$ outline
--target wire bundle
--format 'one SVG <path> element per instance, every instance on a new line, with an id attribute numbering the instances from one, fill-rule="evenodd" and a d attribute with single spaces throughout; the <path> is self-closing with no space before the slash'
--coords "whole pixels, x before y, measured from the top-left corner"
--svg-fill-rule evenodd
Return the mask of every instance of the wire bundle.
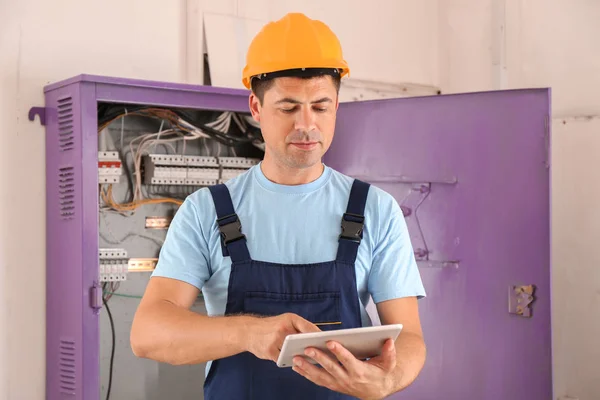
<path id="1" fill-rule="evenodd" d="M 148 154 L 160 145 L 177 154 L 176 144 L 181 141 L 182 145 L 181 155 L 185 155 L 187 142 L 194 140 L 203 140 L 203 146 L 207 155 L 210 153 L 206 140 L 216 141 L 217 147 L 217 158 L 221 155 L 221 146 L 225 144 L 231 151 L 233 156 L 237 156 L 234 146 L 241 144 L 251 144 L 264 151 L 264 144 L 258 123 L 248 116 L 242 116 L 232 112 L 223 112 L 214 120 L 206 124 L 194 122 L 192 117 L 183 111 L 157 108 L 137 108 L 130 111 L 119 109 L 118 113 L 104 110 L 104 115 L 99 118 L 99 135 L 103 135 L 103 131 L 112 123 L 121 119 L 121 156 L 124 161 L 126 155 L 123 151 L 123 117 L 128 116 L 142 116 L 161 120 L 161 124 L 158 132 L 139 135 L 129 142 L 129 153 L 132 157 L 133 173 L 130 175 L 125 162 L 122 162 L 130 183 L 131 201 L 120 203 L 114 200 L 112 183 L 107 185 L 100 190 L 101 198 L 104 204 L 103 211 L 114 211 L 127 216 L 133 215 L 138 207 L 147 204 L 170 203 L 181 206 L 183 200 L 170 197 L 150 198 L 142 192 L 142 160 L 144 155 Z M 233 123 L 243 135 L 234 135 L 230 133 Z M 163 129 L 166 123 L 168 127 Z"/>

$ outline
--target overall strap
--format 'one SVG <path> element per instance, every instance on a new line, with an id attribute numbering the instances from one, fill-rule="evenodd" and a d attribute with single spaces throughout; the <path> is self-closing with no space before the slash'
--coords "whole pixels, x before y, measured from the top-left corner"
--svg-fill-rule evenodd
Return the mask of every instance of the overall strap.
<path id="1" fill-rule="evenodd" d="M 228 188 L 223 183 L 218 185 L 210 186 L 209 189 L 212 196 L 216 211 L 217 217 L 217 221 L 221 235 L 221 243 L 223 250 L 223 255 L 231 257 L 232 263 L 250 260 L 250 257 L 246 242 L 246 237 L 241 231 L 241 223 L 234 209 Z"/>
<path id="2" fill-rule="evenodd" d="M 336 260 L 349 263 L 355 262 L 359 246 L 363 235 L 364 219 L 364 212 L 370 185 L 359 180 L 354 180 L 350 194 L 346 213 L 343 215 L 341 225 L 342 231 L 339 238 L 339 245 Z"/>

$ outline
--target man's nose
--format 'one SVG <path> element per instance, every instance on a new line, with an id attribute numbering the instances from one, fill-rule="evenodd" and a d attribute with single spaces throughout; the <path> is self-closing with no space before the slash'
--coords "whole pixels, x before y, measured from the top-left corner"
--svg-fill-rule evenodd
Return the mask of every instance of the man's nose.
<path id="1" fill-rule="evenodd" d="M 316 129 L 315 122 L 315 114 L 310 108 L 306 108 L 302 107 L 300 111 L 296 115 L 295 130 L 300 131 L 309 132 Z"/>

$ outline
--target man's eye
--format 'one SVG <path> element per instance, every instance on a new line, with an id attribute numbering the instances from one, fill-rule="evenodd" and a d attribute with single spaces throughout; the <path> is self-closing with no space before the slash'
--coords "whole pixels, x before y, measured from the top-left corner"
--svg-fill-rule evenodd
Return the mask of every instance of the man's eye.
<path id="1" fill-rule="evenodd" d="M 325 112 L 328 110 L 325 108 L 315 108 L 314 110 L 318 112 Z"/>
<path id="2" fill-rule="evenodd" d="M 295 107 L 293 108 L 283 108 L 282 111 L 286 113 L 293 113 L 291 112 L 295 111 Z"/>

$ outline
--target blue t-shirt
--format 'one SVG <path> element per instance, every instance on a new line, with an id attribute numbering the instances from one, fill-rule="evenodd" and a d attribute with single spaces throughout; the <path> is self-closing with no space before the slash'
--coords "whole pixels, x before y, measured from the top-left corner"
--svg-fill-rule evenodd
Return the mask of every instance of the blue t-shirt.
<path id="1" fill-rule="evenodd" d="M 338 247 L 341 219 L 346 209 L 353 179 L 325 166 L 323 174 L 316 180 L 307 184 L 289 186 L 274 183 L 265 178 L 259 163 L 243 174 L 227 182 L 235 210 L 240 219 L 251 258 L 258 261 L 288 264 L 307 264 L 335 260 Z M 405 220 L 399 205 L 391 195 L 372 185 L 366 203 L 364 233 L 355 264 L 358 294 L 361 301 L 362 322 L 365 327 L 372 324 L 365 308 L 371 295 L 375 303 L 410 296 L 425 297 L 425 292 L 415 260 Z M 202 188 L 189 196 L 179 209 L 172 221 L 153 276 L 168 277 L 186 282 L 202 290 L 208 315 L 221 316 L 225 312 L 231 264 L 230 257 L 223 257 L 214 204 L 208 188 Z"/>

